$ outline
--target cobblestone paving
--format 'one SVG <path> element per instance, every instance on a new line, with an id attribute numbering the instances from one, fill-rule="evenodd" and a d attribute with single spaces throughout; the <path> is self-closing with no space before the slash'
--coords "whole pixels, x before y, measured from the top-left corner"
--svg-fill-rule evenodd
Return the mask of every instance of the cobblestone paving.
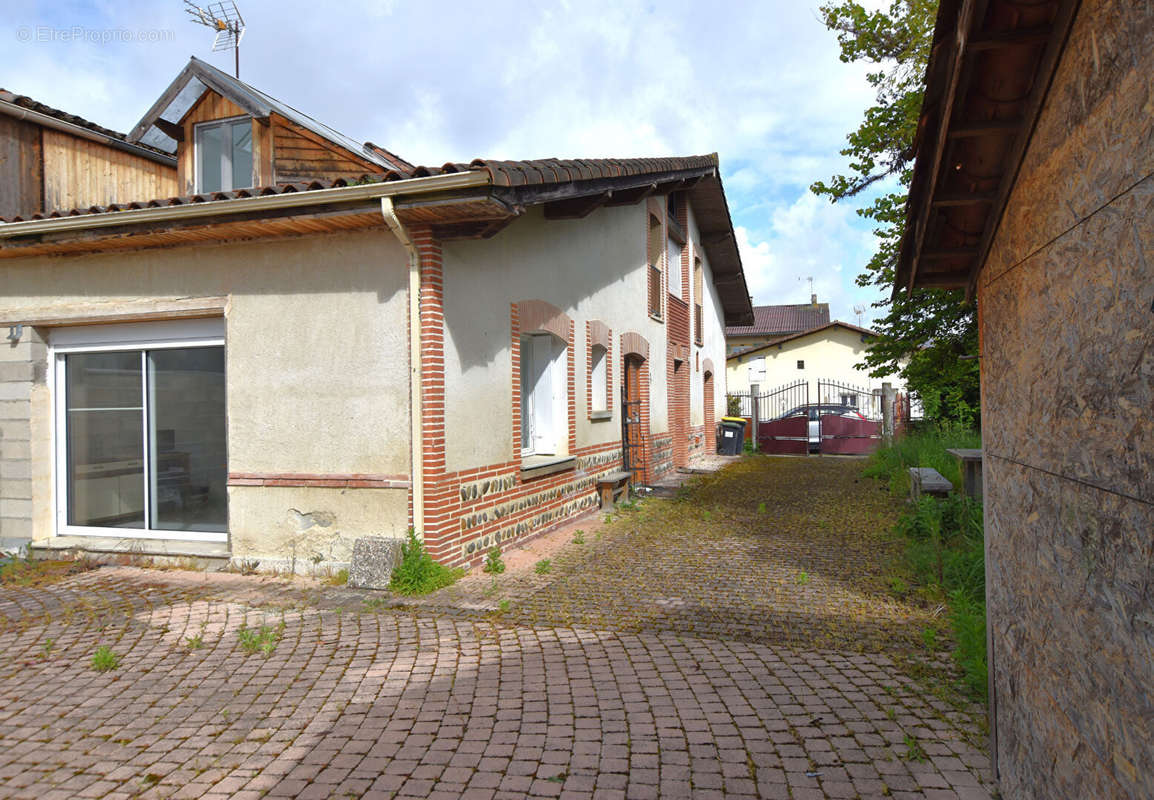
<path id="1" fill-rule="evenodd" d="M 590 558 L 608 564 L 635 541 L 614 532 L 627 513 L 596 543 L 569 547 L 553 583 L 538 576 L 521 584 L 521 609 L 503 615 L 390 608 L 376 595 L 237 576 L 171 573 L 125 568 L 102 569 L 39 588 L 0 587 L 0 798 L 368 797 L 587 798 L 713 797 L 989 799 L 986 757 L 973 746 L 972 720 L 910 678 L 899 662 L 869 646 L 832 651 L 783 646 L 774 634 L 760 642 L 752 626 L 727 636 L 724 624 L 710 620 L 691 633 L 659 615 L 603 614 L 601 627 L 549 623 L 546 597 L 572 591 L 572 566 Z M 262 626 L 281 637 L 269 654 L 245 652 L 239 631 Z M 92 652 L 102 644 L 123 656 L 119 669 L 99 674 L 88 665 Z M 607 608 L 628 608 L 603 578 L 591 574 Z M 808 566 L 817 582 L 823 560 L 817 556 Z"/>

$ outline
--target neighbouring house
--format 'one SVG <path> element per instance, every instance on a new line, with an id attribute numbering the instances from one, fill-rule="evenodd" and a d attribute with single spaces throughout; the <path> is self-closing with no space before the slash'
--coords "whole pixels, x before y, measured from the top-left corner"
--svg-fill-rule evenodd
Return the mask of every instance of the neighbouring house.
<path id="1" fill-rule="evenodd" d="M 354 538 L 419 531 L 433 557 L 450 564 L 478 563 L 488 546 L 525 538 L 597 505 L 597 479 L 625 468 L 647 484 L 714 446 L 715 421 L 725 410 L 724 325 L 749 323 L 752 314 L 715 155 L 652 159 L 485 161 L 420 168 L 373 144 L 362 145 L 194 58 L 125 139 L 174 156 L 178 195 L 8 217 L 0 227 L 0 319 L 9 335 L 0 352 L 4 447 L 0 461 L 0 520 L 6 535 L 30 538 L 36 548 L 135 549 L 285 564 L 348 562 Z"/>
<path id="2" fill-rule="evenodd" d="M 812 294 L 810 304 L 766 305 L 753 307 L 753 323 L 748 325 L 729 325 L 725 330 L 728 356 L 740 351 L 762 346 L 780 338 L 800 333 L 829 324 L 830 320 L 828 303 L 818 303 L 817 294 Z"/>
<path id="3" fill-rule="evenodd" d="M 54 209 L 84 208 L 178 194 L 176 160 L 172 154 L 128 139 L 125 135 L 102 127 L 84 119 L 41 104 L 30 98 L 0 89 L 0 218 L 50 211 Z"/>
<path id="4" fill-rule="evenodd" d="M 937 20 L 897 280 L 897 292 L 920 287 L 964 287 L 976 301 L 980 328 L 991 729 L 997 778 L 1006 798 L 1154 798 L 1154 262 L 1154 5 L 1123 0 L 943 2 Z"/>
<path id="5" fill-rule="evenodd" d="M 759 347 L 743 350 L 727 358 L 727 390 L 733 394 L 748 392 L 753 384 L 766 391 L 801 380 L 809 384 L 809 403 L 856 405 L 860 394 L 880 394 L 883 383 L 890 382 L 896 389 L 900 383 L 899 376 L 872 377 L 867 369 L 860 368 L 874 331 L 836 320 L 813 329 L 779 338 Z M 837 385 L 854 388 L 861 391 L 839 390 Z"/>

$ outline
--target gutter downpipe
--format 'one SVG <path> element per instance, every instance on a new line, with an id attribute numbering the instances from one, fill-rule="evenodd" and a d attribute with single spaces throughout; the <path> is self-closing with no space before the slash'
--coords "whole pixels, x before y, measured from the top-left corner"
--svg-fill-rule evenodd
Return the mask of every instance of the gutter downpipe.
<path id="1" fill-rule="evenodd" d="M 422 372 L 420 358 L 421 346 L 420 291 L 420 261 L 418 251 L 398 217 L 391 196 L 380 197 L 381 215 L 390 229 L 409 256 L 409 350 L 411 470 L 413 529 L 424 539 L 423 522 L 424 501 L 423 470 L 423 442 L 421 384 Z"/>

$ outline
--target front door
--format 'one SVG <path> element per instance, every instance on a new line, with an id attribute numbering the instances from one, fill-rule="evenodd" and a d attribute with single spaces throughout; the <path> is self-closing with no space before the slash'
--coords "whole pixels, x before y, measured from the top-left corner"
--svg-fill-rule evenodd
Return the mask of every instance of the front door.
<path id="1" fill-rule="evenodd" d="M 631 355 L 625 358 L 624 367 L 624 379 L 622 389 L 622 419 L 623 469 L 627 471 L 640 472 L 643 468 L 642 450 L 643 436 L 641 413 L 641 358 Z"/>

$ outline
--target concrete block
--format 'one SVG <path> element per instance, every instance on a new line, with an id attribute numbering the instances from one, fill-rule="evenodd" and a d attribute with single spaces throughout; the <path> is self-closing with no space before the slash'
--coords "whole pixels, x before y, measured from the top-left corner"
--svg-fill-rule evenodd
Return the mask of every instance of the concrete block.
<path id="1" fill-rule="evenodd" d="M 32 501 L 29 499 L 21 499 L 4 497 L 0 499 L 0 518 L 31 519 L 32 513 Z"/>
<path id="2" fill-rule="evenodd" d="M 31 442 L 26 440 L 2 438 L 0 441 L 0 461 L 5 461 L 10 459 L 27 460 L 31 458 Z"/>
<path id="3" fill-rule="evenodd" d="M 31 520 L 22 518 L 0 517 L 0 538 L 5 539 L 31 539 L 32 535 L 32 524 Z"/>
<path id="4" fill-rule="evenodd" d="M 30 419 L 31 407 L 29 400 L 8 400 L 4 401 L 0 401 L 0 422 L 7 420 L 26 420 Z"/>
<path id="5" fill-rule="evenodd" d="M 0 441 L 31 441 L 31 424 L 28 418 L 23 419 L 7 420 L 0 420 Z"/>
<path id="6" fill-rule="evenodd" d="M 0 401 L 18 401 L 22 400 L 26 401 L 30 398 L 32 383 L 31 381 L 19 381 L 17 382 L 0 382 Z"/>
<path id="7" fill-rule="evenodd" d="M 31 462 L 28 460 L 13 459 L 0 461 L 0 481 L 17 480 L 29 480 L 31 477 Z"/>
<path id="8" fill-rule="evenodd" d="M 0 502 L 9 499 L 31 500 L 32 496 L 32 481 L 25 479 L 18 479 L 3 477 L 0 480 Z"/>
<path id="9" fill-rule="evenodd" d="M 32 382 L 36 371 L 36 365 L 30 361 L 16 361 L 14 362 L 0 362 L 0 382 Z"/>
<path id="10" fill-rule="evenodd" d="M 349 575 L 349 585 L 356 588 L 377 589 L 386 589 L 391 579 L 392 571 L 401 561 L 403 538 L 363 537 L 355 539 Z"/>

